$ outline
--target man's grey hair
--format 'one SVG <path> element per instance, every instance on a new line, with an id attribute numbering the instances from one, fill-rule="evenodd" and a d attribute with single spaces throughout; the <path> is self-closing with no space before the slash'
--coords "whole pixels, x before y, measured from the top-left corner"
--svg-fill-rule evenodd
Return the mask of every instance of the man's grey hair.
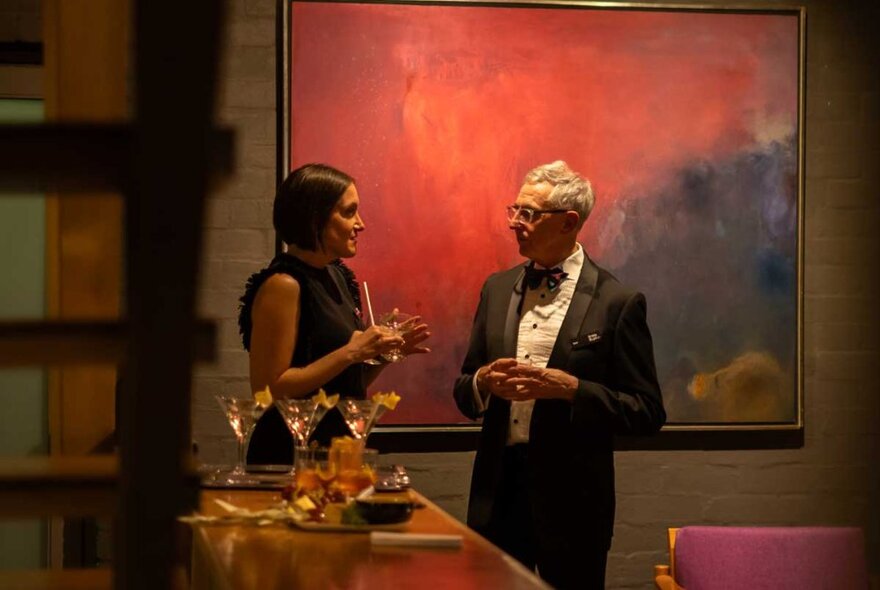
<path id="1" fill-rule="evenodd" d="M 595 203 L 595 197 L 589 180 L 582 177 L 574 171 L 562 159 L 554 162 L 536 167 L 526 174 L 524 183 L 533 184 L 548 182 L 553 188 L 548 200 L 548 204 L 551 208 L 572 209 L 580 215 L 579 228 L 586 221 Z"/>

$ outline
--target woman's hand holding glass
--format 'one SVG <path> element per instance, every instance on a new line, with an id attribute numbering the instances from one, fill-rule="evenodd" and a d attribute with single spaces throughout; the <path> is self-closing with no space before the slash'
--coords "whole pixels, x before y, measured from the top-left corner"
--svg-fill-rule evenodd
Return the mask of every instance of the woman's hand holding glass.
<path id="1" fill-rule="evenodd" d="M 388 328 L 380 325 L 373 325 L 362 331 L 354 331 L 346 347 L 350 359 L 353 363 L 366 362 L 405 345 L 405 339 Z"/>
<path id="2" fill-rule="evenodd" d="M 404 357 L 414 354 L 422 354 L 430 352 L 430 348 L 420 345 L 431 335 L 428 329 L 428 325 L 422 321 L 421 316 L 412 316 L 399 325 L 400 333 L 405 343 L 401 346 L 401 352 Z"/>
<path id="3" fill-rule="evenodd" d="M 394 363 L 402 360 L 412 354 L 426 353 L 430 351 L 427 347 L 420 346 L 422 342 L 430 336 L 425 323 L 421 321 L 421 316 L 412 316 L 395 308 L 394 310 L 381 316 L 378 321 L 378 325 L 386 328 L 403 339 L 402 345 L 394 348 L 382 357 L 385 361 Z"/>

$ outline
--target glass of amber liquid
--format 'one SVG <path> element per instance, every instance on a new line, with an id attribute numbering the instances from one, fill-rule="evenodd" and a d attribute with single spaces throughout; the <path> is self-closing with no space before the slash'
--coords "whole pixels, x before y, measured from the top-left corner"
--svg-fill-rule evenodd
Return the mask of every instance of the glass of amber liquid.
<path id="1" fill-rule="evenodd" d="M 330 459 L 330 450 L 326 448 L 319 448 L 297 447 L 295 451 L 295 489 L 307 492 L 323 488 L 328 488 L 335 482 L 337 475 L 336 465 Z"/>
<path id="2" fill-rule="evenodd" d="M 341 492 L 349 496 L 355 496 L 368 487 L 374 484 L 376 480 L 376 472 L 378 460 L 378 451 L 375 449 L 362 449 L 360 459 L 341 464 L 338 468 L 335 483 Z"/>

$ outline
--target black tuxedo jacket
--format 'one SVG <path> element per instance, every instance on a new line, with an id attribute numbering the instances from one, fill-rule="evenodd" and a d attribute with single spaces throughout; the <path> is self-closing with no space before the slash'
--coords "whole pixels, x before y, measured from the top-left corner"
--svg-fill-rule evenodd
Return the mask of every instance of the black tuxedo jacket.
<path id="1" fill-rule="evenodd" d="M 615 502 L 614 490 L 613 435 L 656 433 L 666 421 L 654 362 L 651 336 L 646 321 L 646 301 L 642 294 L 626 289 L 609 273 L 586 258 L 574 294 L 547 366 L 563 370 L 580 380 L 574 400 L 536 400 L 529 430 L 528 481 L 536 532 L 549 549 L 588 545 L 607 550 L 611 542 Z M 472 390 L 472 377 L 480 367 L 498 358 L 515 358 L 524 264 L 489 277 L 483 286 L 466 357 L 453 391 L 461 413 L 476 420 L 479 416 Z M 467 524 L 485 535 L 501 478 L 502 458 L 509 427 L 510 402 L 492 395 L 486 410 L 473 472 Z"/>

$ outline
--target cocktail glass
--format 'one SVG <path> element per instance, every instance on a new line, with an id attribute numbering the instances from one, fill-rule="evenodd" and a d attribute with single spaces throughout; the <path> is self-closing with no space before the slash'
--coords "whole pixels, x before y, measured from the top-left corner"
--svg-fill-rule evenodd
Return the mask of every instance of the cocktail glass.
<path id="1" fill-rule="evenodd" d="M 381 365 L 387 362 L 395 362 L 403 357 L 399 349 L 394 349 L 394 354 L 385 353 L 377 357 L 364 360 L 363 363 L 369 365 Z M 385 321 L 393 323 L 390 317 L 394 314 L 392 313 L 386 314 L 380 317 L 380 321 L 375 325 L 382 330 L 385 334 L 392 336 L 400 335 L 400 332 L 397 328 L 382 322 Z"/>
<path id="2" fill-rule="evenodd" d="M 393 335 L 404 337 L 411 327 L 411 323 L 412 315 L 395 310 L 381 315 L 377 325 L 387 328 Z M 388 362 L 397 362 L 401 360 L 406 356 L 400 348 L 394 348 L 381 356 Z"/>
<path id="3" fill-rule="evenodd" d="M 317 425 L 329 409 L 326 405 L 319 403 L 312 398 L 302 399 L 293 399 L 285 398 L 275 400 L 275 404 L 293 436 L 293 450 L 295 458 L 297 447 L 306 447 L 310 437 Z M 294 475 L 296 462 L 294 458 L 290 475 Z"/>
<path id="4" fill-rule="evenodd" d="M 294 483 L 297 494 L 304 493 L 308 494 L 323 489 L 323 498 L 331 502 L 338 501 L 329 498 L 353 497 L 375 483 L 378 458 L 378 451 L 374 449 L 365 449 L 363 441 L 345 437 L 336 437 L 331 448 L 318 448 L 296 447 L 296 470 Z"/>
<path id="5" fill-rule="evenodd" d="M 245 454 L 246 448 L 257 422 L 269 406 L 261 404 L 250 398 L 238 398 L 231 396 L 225 396 L 217 395 L 217 399 L 236 435 L 238 446 L 238 454 L 236 466 L 228 475 L 228 483 L 234 483 L 239 480 L 247 479 L 245 468 Z"/>
<path id="6" fill-rule="evenodd" d="M 384 404 L 378 403 L 371 399 L 360 400 L 356 399 L 342 399 L 337 406 L 352 434 L 356 439 L 365 441 L 379 418 L 383 415 L 387 408 Z"/>
<path id="7" fill-rule="evenodd" d="M 375 483 L 378 458 L 378 450 L 361 447 L 333 458 L 336 464 L 336 475 L 335 484 L 340 491 L 348 496 L 354 496 Z"/>
<path id="8" fill-rule="evenodd" d="M 330 459 L 330 451 L 326 448 L 319 448 L 297 447 L 295 451 L 295 485 L 297 489 L 307 492 L 329 487 L 333 482 L 336 476 L 336 467 Z"/>
<path id="9" fill-rule="evenodd" d="M 337 406 L 342 414 L 344 420 L 354 437 L 359 440 L 365 440 L 369 434 L 372 427 L 371 417 L 374 404 L 373 400 L 341 399 Z"/>

